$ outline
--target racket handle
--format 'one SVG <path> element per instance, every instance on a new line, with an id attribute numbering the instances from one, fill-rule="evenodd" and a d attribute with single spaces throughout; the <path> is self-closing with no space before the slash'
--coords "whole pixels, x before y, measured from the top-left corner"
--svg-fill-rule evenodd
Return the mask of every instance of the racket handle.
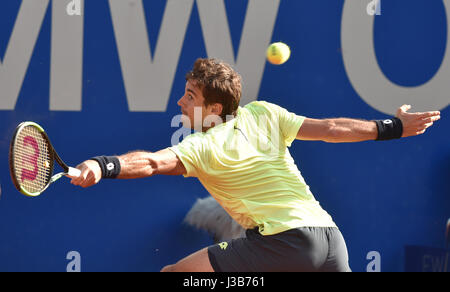
<path id="1" fill-rule="evenodd" d="M 67 175 L 71 177 L 79 177 L 81 174 L 81 170 L 80 170 L 76 168 L 69 167 Z"/>

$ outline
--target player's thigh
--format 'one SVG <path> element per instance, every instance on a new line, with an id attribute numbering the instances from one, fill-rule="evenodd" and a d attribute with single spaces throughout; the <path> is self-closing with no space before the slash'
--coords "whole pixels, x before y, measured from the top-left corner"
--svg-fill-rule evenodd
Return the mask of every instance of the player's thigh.
<path id="1" fill-rule="evenodd" d="M 198 251 L 184 258 L 176 263 L 176 264 L 164 267 L 161 271 L 164 272 L 214 272 L 213 267 L 211 266 L 208 254 L 208 247 Z"/>

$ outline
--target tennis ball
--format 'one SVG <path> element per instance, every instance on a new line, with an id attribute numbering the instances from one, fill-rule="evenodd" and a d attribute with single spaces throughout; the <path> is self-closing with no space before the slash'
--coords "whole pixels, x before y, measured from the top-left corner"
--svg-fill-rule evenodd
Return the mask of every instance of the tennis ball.
<path id="1" fill-rule="evenodd" d="M 267 50 L 267 58 L 270 63 L 275 65 L 279 65 L 283 64 L 290 58 L 291 52 L 290 48 L 286 44 L 279 42 L 271 44 Z"/>

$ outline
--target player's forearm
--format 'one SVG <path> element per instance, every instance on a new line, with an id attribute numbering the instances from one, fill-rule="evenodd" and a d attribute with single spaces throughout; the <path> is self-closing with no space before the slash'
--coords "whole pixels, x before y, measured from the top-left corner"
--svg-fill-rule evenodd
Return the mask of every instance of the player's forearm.
<path id="1" fill-rule="evenodd" d="M 131 179 L 148 177 L 154 175 L 157 168 L 156 162 L 153 157 L 153 153 L 149 152 L 141 151 L 135 151 L 117 157 L 119 158 L 121 168 L 120 173 L 117 178 L 122 179 Z"/>
<path id="2" fill-rule="evenodd" d="M 326 142 L 337 143 L 355 142 L 359 142 L 373 140 L 377 139 L 378 135 L 377 124 L 373 121 L 359 120 L 355 119 L 341 118 L 334 119 L 330 119 L 328 120 L 331 126 L 330 130 L 330 134 Z"/>

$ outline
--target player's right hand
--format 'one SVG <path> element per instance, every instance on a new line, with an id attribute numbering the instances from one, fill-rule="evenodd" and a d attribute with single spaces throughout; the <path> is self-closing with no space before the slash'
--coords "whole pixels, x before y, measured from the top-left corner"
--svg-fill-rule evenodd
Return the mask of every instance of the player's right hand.
<path id="1" fill-rule="evenodd" d="M 75 167 L 81 171 L 81 173 L 79 177 L 68 177 L 72 179 L 71 184 L 85 188 L 89 187 L 96 184 L 101 180 L 102 176 L 102 171 L 97 161 L 92 160 L 88 160 Z"/>

